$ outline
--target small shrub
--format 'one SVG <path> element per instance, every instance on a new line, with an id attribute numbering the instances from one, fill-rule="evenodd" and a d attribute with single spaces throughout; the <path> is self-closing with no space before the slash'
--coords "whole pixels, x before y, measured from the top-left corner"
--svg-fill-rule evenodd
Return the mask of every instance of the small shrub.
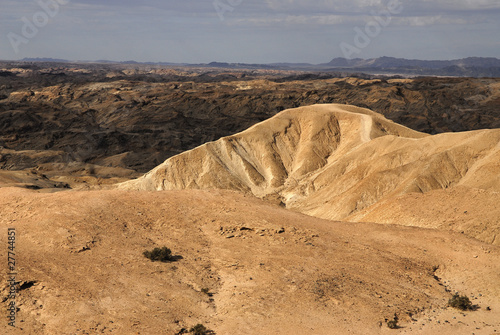
<path id="1" fill-rule="evenodd" d="M 202 287 L 201 292 L 209 296 L 210 296 L 214 295 L 211 293 L 209 288 L 203 288 Z"/>
<path id="2" fill-rule="evenodd" d="M 395 312 L 393 320 L 387 321 L 387 324 L 388 328 L 393 329 L 397 329 L 399 328 L 398 323 L 399 319 L 396 313 Z"/>
<path id="3" fill-rule="evenodd" d="M 213 330 L 207 329 L 204 325 L 200 324 L 198 324 L 196 325 L 190 329 L 190 333 L 194 334 L 195 335 L 215 335 L 215 333 Z"/>
<path id="4" fill-rule="evenodd" d="M 149 251 L 144 251 L 143 254 L 144 256 L 154 262 L 154 261 L 167 262 L 173 261 L 175 260 L 174 255 L 173 257 L 170 249 L 166 247 L 161 247 L 163 248 L 154 248 L 153 250 Z"/>
<path id="5" fill-rule="evenodd" d="M 451 299 L 449 299 L 448 306 L 453 307 L 463 311 L 471 310 L 475 310 L 475 306 L 472 305 L 472 303 L 469 298 L 465 295 L 461 296 L 457 293 L 453 295 Z"/>

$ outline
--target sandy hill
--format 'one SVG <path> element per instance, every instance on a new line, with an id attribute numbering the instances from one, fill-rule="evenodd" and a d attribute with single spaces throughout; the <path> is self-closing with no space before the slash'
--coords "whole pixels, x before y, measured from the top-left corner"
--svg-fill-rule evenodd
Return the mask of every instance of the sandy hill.
<path id="1" fill-rule="evenodd" d="M 363 221 L 446 228 L 456 230 L 490 243 L 500 243 L 496 237 L 500 232 L 500 209 L 497 205 L 500 201 L 500 130 L 482 130 L 459 133 L 446 133 L 432 136 L 401 126 L 370 110 L 344 105 L 332 104 L 311 106 L 287 110 L 238 134 L 222 138 L 171 158 L 139 179 L 121 184 L 119 188 L 138 190 L 224 189 L 239 191 L 281 203 L 290 209 L 321 218 L 335 220 Z"/>
<path id="2" fill-rule="evenodd" d="M 440 230 L 365 223 L 343 223 L 319 219 L 284 209 L 238 192 L 193 190 L 154 192 L 120 191 L 68 191 L 48 194 L 19 188 L 1 188 L 0 193 L 0 231 L 14 226 L 17 232 L 16 257 L 18 270 L 17 329 L 9 328 L 5 322 L 8 301 L 7 271 L 0 272 L 1 334 L 53 335 L 58 334 L 140 334 L 144 335 L 175 334 L 200 322 L 218 334 L 443 334 L 497 334 L 500 330 L 500 248 L 457 233 Z M 142 251 L 167 245 L 177 257 L 177 262 L 167 263 L 151 262 L 142 255 Z M 454 292 L 468 295 L 479 310 L 464 312 L 448 307 L 447 302 Z M 401 328 L 393 331 L 386 326 L 386 319 L 391 320 L 396 312 Z M 7 233 L 1 235 L 2 255 L 6 261 Z"/>

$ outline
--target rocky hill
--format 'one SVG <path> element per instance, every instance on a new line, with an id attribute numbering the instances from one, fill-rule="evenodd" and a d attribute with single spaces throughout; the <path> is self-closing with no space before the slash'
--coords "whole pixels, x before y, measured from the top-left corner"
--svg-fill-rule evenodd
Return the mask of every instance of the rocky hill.
<path id="1" fill-rule="evenodd" d="M 463 131 L 487 128 L 500 128 L 500 84 L 495 79 L 453 79 L 449 78 L 387 79 L 336 78 L 323 74 L 305 74 L 294 72 L 257 71 L 179 68 L 175 69 L 118 65 L 79 65 L 65 64 L 58 67 L 47 67 L 37 63 L 32 65 L 6 66 L 0 81 L 0 168 L 5 171 L 32 170 L 54 181 L 76 185 L 89 178 L 100 178 L 104 181 L 114 176 L 129 178 L 148 171 L 168 158 L 213 140 L 240 132 L 287 109 L 319 103 L 335 103 L 350 104 L 368 108 L 412 129 L 431 134 L 453 131 Z"/>
<path id="2" fill-rule="evenodd" d="M 139 179 L 121 184 L 121 188 L 141 190 L 216 189 L 235 190 L 278 202 L 290 209 L 314 216 L 331 220 L 368 221 L 378 222 L 382 212 L 386 223 L 417 225 L 419 220 L 402 220 L 410 213 L 433 226 L 444 225 L 443 219 L 449 223 L 447 227 L 490 242 L 500 243 L 496 238 L 500 231 L 500 225 L 495 219 L 500 213 L 495 205 L 482 214 L 474 209 L 475 219 L 463 225 L 452 225 L 453 219 L 441 214 L 423 220 L 424 212 L 401 213 L 401 206 L 393 206 L 396 198 L 415 193 L 438 197 L 437 191 L 457 188 L 454 201 L 448 201 L 446 206 L 453 206 L 458 199 L 477 198 L 477 188 L 488 193 L 482 195 L 493 203 L 500 200 L 500 130 L 482 130 L 459 133 L 448 133 L 431 136 L 399 125 L 369 110 L 346 105 L 314 105 L 285 111 L 238 134 L 220 139 L 169 159 Z M 469 206 L 472 210 L 478 201 L 471 201 Z M 384 212 L 379 208 L 385 203 Z"/>

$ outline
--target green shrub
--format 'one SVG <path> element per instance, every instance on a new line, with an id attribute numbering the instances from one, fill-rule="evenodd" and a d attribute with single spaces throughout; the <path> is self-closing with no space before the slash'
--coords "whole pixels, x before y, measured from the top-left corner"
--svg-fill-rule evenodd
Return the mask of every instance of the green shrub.
<path id="1" fill-rule="evenodd" d="M 190 333 L 194 334 L 195 335 L 215 335 L 215 333 L 213 330 L 207 329 L 204 325 L 200 324 L 197 324 L 197 325 L 193 327 L 190 329 Z"/>
<path id="2" fill-rule="evenodd" d="M 149 251 L 144 251 L 143 254 L 144 256 L 154 262 L 154 261 L 167 262 L 173 261 L 176 259 L 175 258 L 172 254 L 170 249 L 166 247 L 161 247 L 163 248 L 154 248 L 153 250 Z"/>
<path id="3" fill-rule="evenodd" d="M 387 321 L 387 324 L 388 328 L 393 329 L 397 329 L 399 328 L 398 323 L 399 319 L 396 313 L 395 312 L 393 320 Z"/>
<path id="4" fill-rule="evenodd" d="M 453 295 L 451 299 L 449 299 L 448 306 L 453 307 L 463 311 L 471 310 L 475 310 L 475 306 L 472 305 L 472 303 L 469 298 L 465 295 L 461 296 L 457 293 Z"/>

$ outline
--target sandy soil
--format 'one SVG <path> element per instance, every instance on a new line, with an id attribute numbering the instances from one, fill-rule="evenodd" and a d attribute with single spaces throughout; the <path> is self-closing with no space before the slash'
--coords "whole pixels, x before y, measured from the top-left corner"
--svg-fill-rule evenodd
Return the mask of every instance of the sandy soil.
<path id="1" fill-rule="evenodd" d="M 252 197 L 226 191 L 174 191 L 152 192 L 122 191 L 67 191 L 49 194 L 15 188 L 2 188 L 0 192 L 1 255 L 5 260 L 7 227 L 16 227 L 18 279 L 21 289 L 17 298 L 19 308 L 16 332 L 1 323 L 0 332 L 10 334 L 174 334 L 199 322 L 220 334 L 493 334 L 500 332 L 500 249 L 457 233 L 432 229 L 363 223 L 345 223 L 317 219 L 274 206 Z M 144 250 L 167 245 L 179 259 L 171 263 L 152 263 L 141 254 Z M 453 292 L 465 293 L 480 309 L 464 312 L 446 306 Z M 400 317 L 400 329 L 390 330 L 385 319 L 392 319 L 395 312 Z M 7 290 L 3 287 L 2 319 L 5 320 Z M 1 273 L 1 281 L 6 284 L 6 272 Z"/>

